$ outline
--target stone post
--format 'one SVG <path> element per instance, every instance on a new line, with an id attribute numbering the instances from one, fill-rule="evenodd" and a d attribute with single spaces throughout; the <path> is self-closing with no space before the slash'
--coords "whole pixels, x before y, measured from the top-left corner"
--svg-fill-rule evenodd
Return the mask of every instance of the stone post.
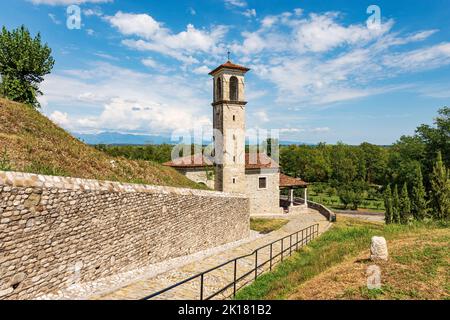
<path id="1" fill-rule="evenodd" d="M 294 205 L 294 190 L 292 187 L 290 190 L 290 206 L 293 207 Z"/>
<path id="2" fill-rule="evenodd" d="M 305 207 L 308 208 L 308 188 L 305 188 L 304 191 L 304 197 L 305 203 Z"/>
<path id="3" fill-rule="evenodd" d="M 371 260 L 374 261 L 380 260 L 387 261 L 388 259 L 388 251 L 386 239 L 383 237 L 373 237 L 371 241 Z"/>

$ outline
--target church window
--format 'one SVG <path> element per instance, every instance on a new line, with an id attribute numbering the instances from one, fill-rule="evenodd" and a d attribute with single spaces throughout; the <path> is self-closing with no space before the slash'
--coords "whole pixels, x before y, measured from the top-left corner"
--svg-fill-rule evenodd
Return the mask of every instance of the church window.
<path id="1" fill-rule="evenodd" d="M 237 116 L 233 115 L 233 121 L 236 121 L 236 117 Z"/>
<path id="2" fill-rule="evenodd" d="M 230 100 L 233 101 L 237 101 L 239 100 L 238 85 L 238 81 L 237 77 L 234 76 L 230 78 Z"/>
<path id="3" fill-rule="evenodd" d="M 218 77 L 217 82 L 216 95 L 217 101 L 222 101 L 223 99 L 222 81 L 222 80 L 223 79 L 219 78 Z"/>
<path id="4" fill-rule="evenodd" d="M 259 189 L 266 189 L 267 187 L 267 178 L 265 177 L 260 177 L 259 180 Z"/>

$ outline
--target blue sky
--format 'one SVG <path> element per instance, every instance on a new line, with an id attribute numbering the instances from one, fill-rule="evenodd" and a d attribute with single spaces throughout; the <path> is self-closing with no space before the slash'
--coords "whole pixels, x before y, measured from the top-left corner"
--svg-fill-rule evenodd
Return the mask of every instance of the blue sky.
<path id="1" fill-rule="evenodd" d="M 56 63 L 53 73 L 43 82 L 42 112 L 70 131 L 85 133 L 105 131 L 167 135 L 173 131 L 198 125 L 211 126 L 212 114 L 211 106 L 212 82 L 207 72 L 225 61 L 230 49 L 233 62 L 252 68 L 247 77 L 247 128 L 279 129 L 284 140 L 314 143 L 320 142 L 335 143 L 339 141 L 355 144 L 365 141 L 378 144 L 391 144 L 404 134 L 411 134 L 420 123 L 431 123 L 439 108 L 450 103 L 450 0 L 416 1 L 386 1 L 252 0 L 127 1 L 123 0 L 0 0 L 0 23 L 10 28 L 25 24 L 33 33 L 41 32 L 43 38 L 52 48 Z M 68 5 L 76 3 L 81 9 L 81 29 L 69 30 L 66 25 Z M 367 28 L 367 7 L 374 3 L 381 9 L 381 24 L 376 28 Z"/>

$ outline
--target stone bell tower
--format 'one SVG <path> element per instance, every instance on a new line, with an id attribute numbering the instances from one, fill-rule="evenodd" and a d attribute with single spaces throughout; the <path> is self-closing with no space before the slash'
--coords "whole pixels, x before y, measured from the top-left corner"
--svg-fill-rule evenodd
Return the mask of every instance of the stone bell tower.
<path id="1" fill-rule="evenodd" d="M 244 76 L 251 69 L 228 62 L 218 67 L 210 73 L 214 80 L 213 107 L 213 119 L 215 154 L 215 189 L 218 191 L 236 193 L 245 193 L 246 189 L 245 168 L 245 107 L 247 103 L 245 100 L 245 82 Z"/>

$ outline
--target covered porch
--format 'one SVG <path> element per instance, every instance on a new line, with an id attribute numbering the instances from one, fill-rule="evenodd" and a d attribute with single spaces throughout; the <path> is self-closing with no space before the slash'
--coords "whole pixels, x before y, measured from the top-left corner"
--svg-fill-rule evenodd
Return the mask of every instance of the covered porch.
<path id="1" fill-rule="evenodd" d="M 280 173 L 280 190 L 288 190 L 288 195 L 286 196 L 280 195 L 280 204 L 283 209 L 285 213 L 300 213 L 308 209 L 308 183 L 299 178 L 291 177 Z M 294 191 L 302 188 L 303 192 L 302 191 L 303 196 L 299 199 L 299 198 L 295 199 L 294 195 Z"/>

